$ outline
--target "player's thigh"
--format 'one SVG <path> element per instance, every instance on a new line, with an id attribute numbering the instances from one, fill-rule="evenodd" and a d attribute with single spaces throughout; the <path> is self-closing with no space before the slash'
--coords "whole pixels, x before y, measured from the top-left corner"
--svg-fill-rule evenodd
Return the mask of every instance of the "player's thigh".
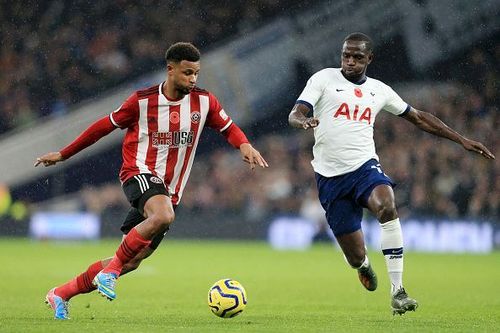
<path id="1" fill-rule="evenodd" d="M 386 175 L 382 169 L 380 164 L 374 158 L 363 165 L 356 173 L 356 177 L 353 181 L 355 182 L 354 191 L 354 196 L 357 202 L 361 205 L 368 208 L 368 202 L 371 196 L 372 198 L 372 208 L 374 203 L 373 198 L 377 197 L 385 203 L 391 198 L 394 199 L 392 188 L 396 185 L 389 176 Z"/>
<path id="2" fill-rule="evenodd" d="M 151 198 L 158 195 L 162 195 L 168 197 L 170 196 L 168 189 L 160 178 L 151 174 L 138 174 L 128 179 L 123 185 L 123 190 L 128 200 L 133 208 L 137 209 L 138 212 L 145 217 L 147 217 L 145 210 L 144 210 L 146 203 Z"/>
<path id="3" fill-rule="evenodd" d="M 385 211 L 386 215 L 390 215 L 389 218 L 397 218 L 397 216 L 394 191 L 392 187 L 386 184 L 380 184 L 374 187 L 369 196 L 367 202 L 367 207 L 373 214 L 377 216 L 381 214 L 381 211 Z"/>
<path id="4" fill-rule="evenodd" d="M 160 194 L 152 196 L 145 202 L 144 207 L 144 213 L 145 217 L 155 216 L 159 216 L 163 219 L 173 220 L 174 214 L 174 209 L 170 197 L 166 195 Z"/>
<path id="5" fill-rule="evenodd" d="M 325 209 L 327 221 L 335 236 L 338 237 L 345 234 L 349 234 L 361 229 L 361 225 L 363 210 L 361 206 L 357 204 L 355 200 L 351 198 L 342 198 L 330 202 L 326 204 L 322 204 L 324 209 Z"/>

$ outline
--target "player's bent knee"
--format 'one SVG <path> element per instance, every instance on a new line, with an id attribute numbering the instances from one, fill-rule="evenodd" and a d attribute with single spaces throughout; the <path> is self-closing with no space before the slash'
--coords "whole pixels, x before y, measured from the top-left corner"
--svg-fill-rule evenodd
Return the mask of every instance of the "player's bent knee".
<path id="1" fill-rule="evenodd" d="M 394 219 L 397 218 L 397 211 L 395 205 L 393 201 L 387 201 L 389 202 L 384 202 L 380 204 L 377 208 L 377 217 L 380 222 L 386 222 Z"/>
<path id="2" fill-rule="evenodd" d="M 156 213 L 153 215 L 149 217 L 150 221 L 156 226 L 156 229 L 161 231 L 164 230 L 168 229 L 168 228 L 173 222 L 175 218 L 175 213 L 173 212 L 163 211 L 165 212 Z"/>

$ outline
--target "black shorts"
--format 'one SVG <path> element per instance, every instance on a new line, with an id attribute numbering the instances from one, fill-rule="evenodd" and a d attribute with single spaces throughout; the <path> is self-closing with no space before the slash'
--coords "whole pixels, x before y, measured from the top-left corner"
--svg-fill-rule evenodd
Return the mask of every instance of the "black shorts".
<path id="1" fill-rule="evenodd" d="M 145 220 L 144 213 L 144 206 L 147 200 L 153 196 L 160 194 L 169 196 L 168 190 L 165 187 L 161 179 L 151 174 L 139 174 L 139 175 L 132 177 L 123 184 L 123 190 L 132 207 L 130 209 L 120 229 L 124 234 L 128 234 L 130 230 Z M 161 242 L 168 230 L 155 236 L 151 241 L 149 247 L 155 250 Z"/>
<path id="2" fill-rule="evenodd" d="M 140 214 L 144 215 L 144 206 L 147 200 L 153 196 L 158 195 L 164 195 L 169 196 L 169 193 L 164 184 L 162 180 L 158 177 L 154 175 L 150 174 L 140 174 L 130 178 L 124 183 L 122 187 L 125 194 L 128 200 L 132 206 L 138 210 Z"/>

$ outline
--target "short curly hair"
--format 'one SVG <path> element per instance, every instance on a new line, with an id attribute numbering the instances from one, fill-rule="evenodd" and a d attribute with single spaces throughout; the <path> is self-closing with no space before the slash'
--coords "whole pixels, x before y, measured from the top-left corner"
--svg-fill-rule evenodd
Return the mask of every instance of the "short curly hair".
<path id="1" fill-rule="evenodd" d="M 171 45 L 167 50 L 165 54 L 165 58 L 167 62 L 174 62 L 178 63 L 182 61 L 182 60 L 186 60 L 192 62 L 196 62 L 200 60 L 200 51 L 192 43 L 186 42 L 178 42 Z"/>

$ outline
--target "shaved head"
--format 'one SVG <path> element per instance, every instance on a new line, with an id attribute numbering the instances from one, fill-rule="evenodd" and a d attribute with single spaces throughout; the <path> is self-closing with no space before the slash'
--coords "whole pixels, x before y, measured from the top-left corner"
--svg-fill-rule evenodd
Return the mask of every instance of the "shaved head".
<path id="1" fill-rule="evenodd" d="M 344 38 L 344 43 L 347 41 L 352 41 L 363 42 L 365 43 L 366 51 L 370 52 L 370 54 L 373 50 L 373 42 L 371 38 L 365 34 L 360 32 L 355 32 L 350 34 Z"/>

